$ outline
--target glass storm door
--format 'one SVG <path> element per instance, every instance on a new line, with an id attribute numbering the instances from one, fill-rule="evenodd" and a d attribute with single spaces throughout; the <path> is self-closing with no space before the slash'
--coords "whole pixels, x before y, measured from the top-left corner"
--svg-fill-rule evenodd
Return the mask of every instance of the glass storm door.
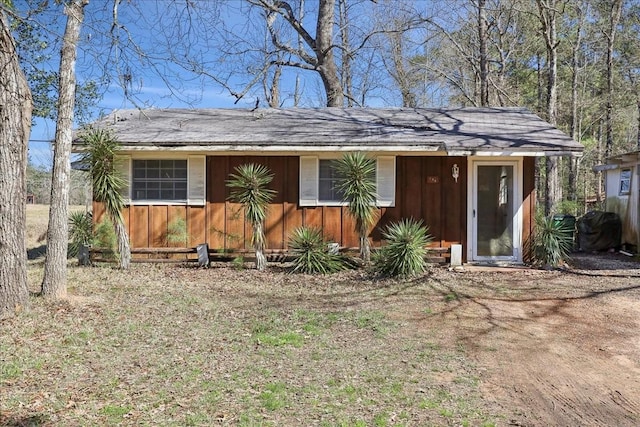
<path id="1" fill-rule="evenodd" d="M 516 249 L 520 244 L 516 240 L 516 190 L 516 181 L 517 163 L 489 163 L 475 162 L 474 167 L 474 187 L 472 212 L 473 224 L 473 249 L 472 259 L 479 260 L 513 261 L 518 259 Z"/>

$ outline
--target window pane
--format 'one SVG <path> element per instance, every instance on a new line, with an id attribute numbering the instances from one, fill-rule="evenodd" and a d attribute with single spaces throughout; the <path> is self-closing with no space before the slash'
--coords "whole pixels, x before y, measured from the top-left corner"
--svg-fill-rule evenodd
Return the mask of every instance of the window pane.
<path id="1" fill-rule="evenodd" d="M 180 167 L 176 167 L 174 171 L 174 177 L 177 178 L 187 179 L 187 171 L 186 164 L 184 168 Z"/>
<path id="2" fill-rule="evenodd" d="M 145 178 L 146 176 L 146 170 L 144 167 L 140 168 L 136 168 L 135 163 L 134 165 L 133 174 L 133 178 Z"/>
<path id="3" fill-rule="evenodd" d="M 619 191 L 620 195 L 624 195 L 629 194 L 630 190 L 631 178 L 631 170 L 629 169 L 624 169 L 621 171 L 620 178 L 620 189 Z"/>
<path id="4" fill-rule="evenodd" d="M 319 199 L 322 200 L 333 200 L 332 197 L 333 192 L 332 191 L 332 184 L 330 180 L 320 180 L 319 183 Z"/>
<path id="5" fill-rule="evenodd" d="M 149 178 L 159 178 L 160 174 L 160 170 L 156 168 L 152 168 L 148 167 L 146 171 L 146 177 Z"/>
<path id="6" fill-rule="evenodd" d="M 186 188 L 182 189 L 180 189 L 176 188 L 174 196 L 176 200 L 186 200 L 187 198 L 187 192 Z"/>
<path id="7" fill-rule="evenodd" d="M 336 161 L 337 160 L 325 159 L 321 159 L 319 162 L 319 200 L 331 202 L 340 202 L 343 201 L 336 188 L 338 178 L 338 174 L 334 166 Z"/>
<path id="8" fill-rule="evenodd" d="M 169 201 L 180 200 L 186 200 L 187 188 L 187 160 L 133 160 L 133 170 L 134 168 L 132 187 L 134 200 L 165 200 Z"/>

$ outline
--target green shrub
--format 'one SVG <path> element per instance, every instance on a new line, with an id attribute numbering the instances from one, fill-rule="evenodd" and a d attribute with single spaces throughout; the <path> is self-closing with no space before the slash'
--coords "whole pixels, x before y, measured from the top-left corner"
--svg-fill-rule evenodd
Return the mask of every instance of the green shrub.
<path id="1" fill-rule="evenodd" d="M 186 246 L 188 241 L 189 235 L 188 236 L 187 225 L 185 219 L 179 217 L 171 221 L 168 225 L 167 229 L 166 240 L 168 244 L 180 244 Z"/>
<path id="2" fill-rule="evenodd" d="M 245 258 L 241 255 L 234 257 L 231 262 L 232 267 L 237 270 L 243 270 L 245 267 Z"/>
<path id="3" fill-rule="evenodd" d="M 562 222 L 554 220 L 552 215 L 547 217 L 536 217 L 536 225 L 533 243 L 533 252 L 536 263 L 544 266 L 553 267 L 557 267 L 563 260 L 567 260 L 572 249 L 573 243 L 572 239 L 573 231 Z"/>
<path id="4" fill-rule="evenodd" d="M 292 272 L 328 274 L 344 270 L 348 268 L 348 263 L 346 258 L 342 255 L 338 253 L 333 253 L 328 250 L 328 244 L 324 241 L 321 230 L 317 228 L 303 226 L 295 229 L 290 237 L 288 245 L 294 257 Z"/>
<path id="5" fill-rule="evenodd" d="M 93 237 L 93 245 L 99 248 L 108 250 L 111 253 L 104 253 L 104 258 L 115 258 L 117 250 L 117 238 L 113 224 L 106 216 L 101 222 L 96 225 Z"/>
<path id="6" fill-rule="evenodd" d="M 71 213 L 69 220 L 69 237 L 68 256 L 73 258 L 77 256 L 81 247 L 85 245 L 91 245 L 93 238 L 93 233 L 92 212 L 85 212 L 79 211 Z"/>
<path id="7" fill-rule="evenodd" d="M 410 219 L 403 219 L 398 222 L 389 224 L 382 232 L 383 238 L 387 243 L 375 253 L 374 260 L 374 267 L 375 271 L 383 275 L 404 277 L 418 274 L 424 272 L 426 268 L 427 245 L 431 242 L 432 238 L 428 232 L 428 227 L 423 225 L 421 221 L 417 221 L 412 218 Z"/>

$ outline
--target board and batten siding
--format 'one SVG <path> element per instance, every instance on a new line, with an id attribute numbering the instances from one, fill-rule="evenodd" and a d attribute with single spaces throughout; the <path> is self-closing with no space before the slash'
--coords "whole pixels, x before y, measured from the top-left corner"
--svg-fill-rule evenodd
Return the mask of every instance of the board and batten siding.
<path id="1" fill-rule="evenodd" d="M 355 222 L 348 213 L 347 206 L 300 206 L 300 156 L 206 156 L 206 202 L 203 206 L 193 205 L 132 205 L 125 208 L 123 214 L 133 248 L 169 246 L 166 241 L 168 226 L 175 218 L 183 218 L 186 222 L 189 234 L 188 247 L 207 242 L 211 250 L 250 250 L 251 226 L 245 222 L 243 209 L 239 204 L 230 202 L 226 181 L 236 166 L 246 163 L 258 163 L 267 166 L 274 176 L 270 187 L 277 192 L 270 206 L 265 224 L 266 250 L 286 250 L 288 237 L 294 229 L 302 225 L 320 227 L 326 240 L 339 243 L 343 247 L 358 247 L 358 236 L 354 230 Z M 377 223 L 372 227 L 371 237 L 375 247 L 381 244 L 381 228 L 393 221 L 412 217 L 423 221 L 434 239 L 433 246 L 447 247 L 458 242 L 466 246 L 467 226 L 467 158 L 462 156 L 397 156 L 395 160 L 395 206 L 379 207 Z M 523 241 L 527 241 L 532 231 L 533 215 L 535 208 L 534 177 L 534 158 L 524 158 L 524 172 Z M 94 202 L 94 221 L 98 223 L 105 214 L 101 204 Z M 459 173 L 457 181 L 451 174 L 455 164 Z"/>

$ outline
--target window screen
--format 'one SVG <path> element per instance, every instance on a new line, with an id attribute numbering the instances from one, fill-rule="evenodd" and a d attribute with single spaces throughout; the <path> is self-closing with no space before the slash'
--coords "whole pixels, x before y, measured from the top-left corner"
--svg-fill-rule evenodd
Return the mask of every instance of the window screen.
<path id="1" fill-rule="evenodd" d="M 132 200 L 139 200 L 185 201 L 187 197 L 187 159 L 182 160 L 133 160 L 132 170 L 133 174 L 132 184 Z"/>

